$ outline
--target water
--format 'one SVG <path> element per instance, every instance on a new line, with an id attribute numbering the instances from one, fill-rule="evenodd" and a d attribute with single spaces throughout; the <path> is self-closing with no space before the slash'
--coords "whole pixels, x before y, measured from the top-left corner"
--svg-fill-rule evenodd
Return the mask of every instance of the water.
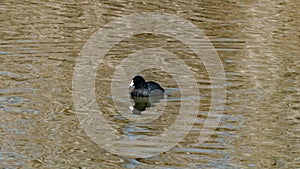
<path id="1" fill-rule="evenodd" d="M 299 105 L 299 32 L 299 2 L 295 0 L 254 2 L 246 1 L 139 1 L 135 2 L 113 1 L 55 1 L 43 2 L 32 0 L 18 3 L 7 0 L 0 3 L 0 40 L 0 134 L 0 168 L 210 168 L 300 168 L 299 135 L 300 122 Z M 199 113 L 189 134 L 172 149 L 161 154 L 146 158 L 133 158 L 115 155 L 99 146 L 89 137 L 80 124 L 75 112 L 72 95 L 72 81 L 75 64 L 82 48 L 90 36 L 102 26 L 121 16 L 141 12 L 148 12 L 174 14 L 193 23 L 207 35 L 216 49 L 224 67 L 226 79 L 226 104 L 220 123 L 206 142 L 198 145 L 198 138 L 206 119 L 210 106 L 212 88 L 218 86 L 211 86 L 205 65 L 198 61 L 195 54 L 184 44 L 164 35 L 143 34 L 137 35 L 120 42 L 109 51 L 97 72 L 95 87 L 97 103 L 107 119 L 112 123 L 115 130 L 133 139 L 159 135 L 172 125 L 178 116 L 181 102 L 187 102 L 200 99 Z M 150 69 L 140 72 L 148 80 L 155 80 L 170 91 L 168 98 L 164 101 L 157 103 L 139 116 L 128 114 L 136 120 L 155 120 L 150 123 L 140 123 L 124 118 L 116 109 L 112 97 L 110 86 L 116 66 L 130 53 L 147 48 L 156 48 L 158 47 L 169 50 L 188 64 L 198 85 L 199 97 L 190 99 L 180 97 L 180 88 L 172 76 L 162 70 Z M 122 99 L 120 103 L 133 104 Z M 162 64 L 173 62 L 167 59 Z M 126 83 L 122 89 L 128 91 Z M 163 109 L 165 113 L 155 114 Z M 176 77 L 182 76 L 177 72 Z"/>

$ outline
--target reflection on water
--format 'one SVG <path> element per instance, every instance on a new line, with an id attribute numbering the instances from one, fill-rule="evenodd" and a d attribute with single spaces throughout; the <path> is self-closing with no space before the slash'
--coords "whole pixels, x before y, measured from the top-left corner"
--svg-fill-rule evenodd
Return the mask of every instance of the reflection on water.
<path id="1" fill-rule="evenodd" d="M 139 115 L 143 114 L 141 113 L 147 109 L 145 108 L 148 108 L 152 106 L 153 108 L 155 105 L 155 103 L 161 102 L 159 101 L 165 97 L 163 96 L 152 96 L 150 97 L 131 97 L 131 98 L 134 102 L 134 106 L 131 106 L 130 109 L 131 110 L 133 114 Z"/>
<path id="2" fill-rule="evenodd" d="M 300 151 L 299 137 L 300 119 L 299 108 L 299 32 L 299 2 L 295 0 L 283 1 L 217 1 L 213 0 L 193 1 L 137 1 L 128 3 L 119 1 L 55 1 L 43 2 L 32 0 L 17 3 L 9 0 L 0 3 L 0 114 L 0 168 L 175 168 L 300 168 Z M 162 154 L 148 158 L 130 158 L 114 155 L 99 147 L 89 138 L 81 127 L 74 111 L 72 99 L 72 76 L 76 59 L 79 55 L 81 48 L 92 33 L 117 17 L 138 12 L 156 12 L 174 14 L 190 21 L 205 32 L 215 47 L 224 66 L 226 77 L 227 96 L 226 107 L 220 123 L 213 135 L 204 144 L 198 144 L 198 138 L 207 116 L 210 107 L 211 89 L 210 79 L 203 64 L 196 60 L 195 54 L 185 45 L 170 37 L 150 34 L 136 35 L 119 43 L 108 52 L 99 69 L 95 83 L 98 103 L 106 119 L 111 121 L 118 132 L 134 139 L 159 135 L 175 122 L 182 99 L 176 83 L 166 72 L 155 70 L 145 70 L 144 74 L 149 78 L 172 90 L 172 96 L 159 102 L 149 101 L 156 106 L 150 108 L 147 102 L 133 102 L 133 107 L 141 112 L 138 118 L 133 113 L 130 119 L 149 120 L 146 124 L 123 117 L 115 107 L 112 99 L 106 99 L 111 96 L 110 83 L 116 66 L 126 56 L 141 49 L 159 47 L 166 49 L 182 59 L 194 73 L 201 95 L 199 112 L 195 124 L 189 133 L 176 147 Z M 128 88 L 124 84 L 124 90 Z M 146 104 L 146 110 L 142 109 Z"/>

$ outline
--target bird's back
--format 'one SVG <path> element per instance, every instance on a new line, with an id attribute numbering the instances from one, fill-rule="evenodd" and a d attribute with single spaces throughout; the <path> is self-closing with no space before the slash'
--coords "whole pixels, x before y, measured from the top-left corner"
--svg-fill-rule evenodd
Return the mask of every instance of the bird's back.
<path id="1" fill-rule="evenodd" d="M 157 83 L 152 81 L 148 81 L 150 82 L 147 82 L 147 86 L 149 91 L 158 90 L 162 90 L 164 93 L 164 89 Z"/>

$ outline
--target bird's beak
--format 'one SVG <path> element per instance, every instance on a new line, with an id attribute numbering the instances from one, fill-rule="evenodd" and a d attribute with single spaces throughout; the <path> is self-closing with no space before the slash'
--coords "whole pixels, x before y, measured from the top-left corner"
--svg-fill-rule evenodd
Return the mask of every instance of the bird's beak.
<path id="1" fill-rule="evenodd" d="M 129 86 L 132 87 L 134 86 L 134 84 L 133 80 L 132 80 Z"/>

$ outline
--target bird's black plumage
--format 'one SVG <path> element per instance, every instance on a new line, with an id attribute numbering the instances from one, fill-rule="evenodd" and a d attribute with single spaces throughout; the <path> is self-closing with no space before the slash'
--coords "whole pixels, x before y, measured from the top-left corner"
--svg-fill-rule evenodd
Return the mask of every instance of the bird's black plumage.
<path id="1" fill-rule="evenodd" d="M 157 83 L 152 81 L 146 82 L 144 78 L 142 76 L 136 75 L 132 80 L 131 85 L 135 87 L 134 88 L 131 92 L 131 96 L 145 97 L 152 96 L 164 95 L 164 89 Z"/>

